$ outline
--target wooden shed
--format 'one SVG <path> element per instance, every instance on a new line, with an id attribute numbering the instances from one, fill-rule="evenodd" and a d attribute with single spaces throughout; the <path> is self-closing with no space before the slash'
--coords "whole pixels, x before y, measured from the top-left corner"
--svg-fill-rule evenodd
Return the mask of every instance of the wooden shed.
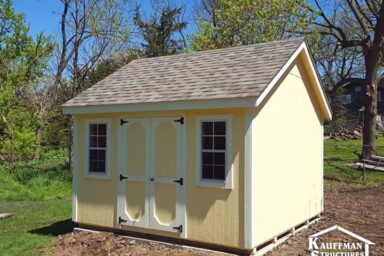
<path id="1" fill-rule="evenodd" d="M 131 232 L 178 240 L 182 242 L 217 246 L 252 253 L 274 243 L 296 228 L 317 217 L 323 210 L 323 123 L 331 119 L 331 111 L 313 64 L 307 44 L 302 38 L 282 41 L 184 54 L 135 60 L 120 69 L 63 105 L 64 113 L 73 115 L 73 221 L 81 226 Z"/>

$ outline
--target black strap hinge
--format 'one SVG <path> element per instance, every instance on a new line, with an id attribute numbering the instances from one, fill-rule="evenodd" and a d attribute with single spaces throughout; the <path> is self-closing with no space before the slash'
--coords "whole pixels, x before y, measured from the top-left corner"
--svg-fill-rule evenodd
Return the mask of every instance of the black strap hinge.
<path id="1" fill-rule="evenodd" d="M 130 121 L 126 121 L 122 119 L 120 119 L 120 124 L 121 126 L 124 125 L 124 124 L 129 122 Z"/>
<path id="2" fill-rule="evenodd" d="M 180 118 L 173 121 L 178 122 L 182 125 L 184 124 L 184 117 L 180 117 Z"/>
<path id="3" fill-rule="evenodd" d="M 182 233 L 183 231 L 183 225 L 180 225 L 176 227 L 173 227 L 173 229 L 178 230 L 178 232 Z"/>
<path id="4" fill-rule="evenodd" d="M 129 179 L 127 178 L 129 177 L 123 176 L 121 173 L 119 177 L 120 181 L 121 181 L 125 179 Z"/>
<path id="5" fill-rule="evenodd" d="M 118 221 L 119 224 L 124 223 L 126 223 L 128 221 L 124 219 L 119 216 Z"/>
<path id="6" fill-rule="evenodd" d="M 179 183 L 182 187 L 183 183 L 183 178 L 178 179 L 180 180 L 174 180 L 173 182 Z"/>

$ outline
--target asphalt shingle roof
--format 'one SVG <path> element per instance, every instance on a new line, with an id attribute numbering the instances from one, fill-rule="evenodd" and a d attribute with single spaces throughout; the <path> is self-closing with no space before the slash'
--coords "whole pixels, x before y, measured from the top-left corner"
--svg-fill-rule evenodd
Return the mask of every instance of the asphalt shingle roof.
<path id="1" fill-rule="evenodd" d="M 140 59 L 131 62 L 104 79 L 67 102 L 62 106 L 85 106 L 142 103 L 195 100 L 258 97 L 265 88 L 304 40 L 300 38 L 252 45 L 197 52 L 188 54 L 181 54 L 161 57 Z"/>

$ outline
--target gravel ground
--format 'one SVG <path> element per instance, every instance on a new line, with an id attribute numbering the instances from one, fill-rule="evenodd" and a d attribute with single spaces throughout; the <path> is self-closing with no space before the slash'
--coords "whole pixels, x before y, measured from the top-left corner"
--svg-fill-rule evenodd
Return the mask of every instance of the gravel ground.
<path id="1" fill-rule="evenodd" d="M 375 243 L 371 248 L 371 256 L 384 255 L 384 187 L 366 189 L 337 188 L 327 188 L 325 194 L 325 212 L 320 221 L 297 233 L 285 242 L 266 255 L 271 256 L 309 255 L 308 246 L 308 236 L 336 224 L 350 230 Z M 166 245 L 154 242 L 144 242 L 104 232 L 100 233 L 89 233 L 81 232 L 79 233 L 71 233 L 58 237 L 51 248 L 43 252 L 45 256 L 58 255 L 68 256 L 85 255 L 117 255 L 157 255 L 161 256 L 166 255 L 223 255 L 219 253 L 209 253 L 205 251 Z M 351 239 L 338 232 L 334 232 L 326 238 L 333 241 L 351 241 Z"/>

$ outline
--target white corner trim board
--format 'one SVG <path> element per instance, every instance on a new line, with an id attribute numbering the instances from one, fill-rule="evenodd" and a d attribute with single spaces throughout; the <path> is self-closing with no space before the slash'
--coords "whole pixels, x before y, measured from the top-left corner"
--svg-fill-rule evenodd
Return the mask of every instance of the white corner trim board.
<path id="1" fill-rule="evenodd" d="M 254 114 L 250 112 L 245 114 L 245 122 L 244 127 L 245 131 L 244 146 L 244 209 L 244 244 L 245 248 L 249 249 L 253 249 L 256 245 L 254 242 L 255 234 L 254 235 L 255 230 L 253 228 L 254 192 L 253 180 L 254 176 L 255 168 L 253 159 L 253 153 L 254 139 L 253 133 L 254 127 L 253 123 L 254 119 Z"/>
<path id="2" fill-rule="evenodd" d="M 72 151 L 71 158 L 72 180 L 72 220 L 73 222 L 77 222 L 78 218 L 77 217 L 77 209 L 78 201 L 77 203 L 78 183 L 78 172 L 79 170 L 78 161 L 78 120 L 75 116 L 72 119 L 72 137 L 73 139 L 71 147 Z"/>

